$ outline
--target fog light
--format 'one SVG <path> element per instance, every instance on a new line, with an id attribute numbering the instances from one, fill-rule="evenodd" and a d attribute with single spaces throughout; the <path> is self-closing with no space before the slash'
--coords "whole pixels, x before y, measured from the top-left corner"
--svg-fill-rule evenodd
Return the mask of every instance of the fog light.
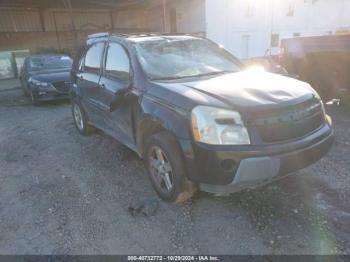
<path id="1" fill-rule="evenodd" d="M 236 168 L 237 164 L 235 160 L 230 159 L 226 159 L 221 162 L 221 166 L 225 171 L 230 172 L 234 171 Z"/>
<path id="2" fill-rule="evenodd" d="M 47 92 L 38 92 L 38 95 L 43 95 L 47 94 Z"/>

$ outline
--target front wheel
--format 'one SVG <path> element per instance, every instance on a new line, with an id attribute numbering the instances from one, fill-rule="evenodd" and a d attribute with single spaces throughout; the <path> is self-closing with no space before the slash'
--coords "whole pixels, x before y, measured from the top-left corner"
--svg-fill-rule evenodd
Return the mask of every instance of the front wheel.
<path id="1" fill-rule="evenodd" d="M 87 136 L 93 133 L 94 129 L 88 122 L 88 119 L 86 114 L 80 103 L 76 100 L 73 100 L 72 103 L 72 114 L 75 126 L 80 134 L 84 136 Z"/>
<path id="2" fill-rule="evenodd" d="M 153 186 L 158 195 L 164 200 L 168 202 L 175 202 L 180 203 L 185 201 L 192 197 L 196 190 L 196 185 L 187 179 L 185 167 L 180 148 L 174 136 L 166 132 L 162 132 L 151 136 L 146 142 L 144 158 L 149 174 Z"/>
<path id="3" fill-rule="evenodd" d="M 40 105 L 40 103 L 35 96 L 31 90 L 30 95 L 31 101 L 34 106 L 36 106 Z"/>
<path id="4" fill-rule="evenodd" d="M 25 88 L 22 84 L 21 88 L 22 86 L 22 90 L 25 97 L 29 97 L 30 95 L 30 94 L 26 88 L 26 86 Z"/>

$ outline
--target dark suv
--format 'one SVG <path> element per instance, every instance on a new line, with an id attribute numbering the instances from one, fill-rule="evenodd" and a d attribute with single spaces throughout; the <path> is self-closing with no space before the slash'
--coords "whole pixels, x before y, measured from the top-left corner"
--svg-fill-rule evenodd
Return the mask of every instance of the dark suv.
<path id="1" fill-rule="evenodd" d="M 324 106 L 317 93 L 306 83 L 279 75 L 268 73 L 258 69 L 244 70 L 239 60 L 221 47 L 207 39 L 184 35 L 163 35 L 159 34 L 131 35 L 112 35 L 103 33 L 90 36 L 73 66 L 71 96 L 73 118 L 78 131 L 84 135 L 88 135 L 96 128 L 102 130 L 134 151 L 145 160 L 153 186 L 161 198 L 168 201 L 183 201 L 192 196 L 196 189 L 222 195 L 275 180 L 314 163 L 328 152 L 333 142 L 333 130 L 330 117 L 325 114 Z"/>

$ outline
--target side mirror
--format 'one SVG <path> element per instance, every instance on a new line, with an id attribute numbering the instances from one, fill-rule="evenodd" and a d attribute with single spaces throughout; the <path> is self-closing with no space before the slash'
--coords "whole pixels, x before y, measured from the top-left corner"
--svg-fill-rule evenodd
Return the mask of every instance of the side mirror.
<path id="1" fill-rule="evenodd" d="M 125 98 L 127 94 L 128 94 L 130 89 L 130 85 L 126 87 L 119 90 L 113 95 L 113 99 L 110 105 L 110 112 L 112 112 L 116 110 Z"/>

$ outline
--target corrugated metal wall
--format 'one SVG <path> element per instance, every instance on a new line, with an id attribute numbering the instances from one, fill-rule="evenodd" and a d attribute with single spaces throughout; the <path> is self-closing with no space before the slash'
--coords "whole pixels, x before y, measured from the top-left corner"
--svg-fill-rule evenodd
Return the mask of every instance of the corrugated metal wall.
<path id="1" fill-rule="evenodd" d="M 77 30 L 93 30 L 111 28 L 111 20 L 109 11 L 79 10 L 75 10 L 73 14 L 74 23 Z M 43 12 L 45 23 L 46 31 L 69 31 L 73 30 L 73 26 L 70 17 L 69 13 L 65 10 L 59 9 L 50 9 Z"/>
<path id="2" fill-rule="evenodd" d="M 0 32 L 26 32 L 41 31 L 42 29 L 40 20 L 40 16 L 38 10 L 10 10 L 2 9 L 0 12 Z"/>
<path id="3" fill-rule="evenodd" d="M 73 23 L 67 9 L 16 9 L 0 8 L 0 50 L 28 49 L 34 52 L 43 49 L 51 48 L 68 50 L 72 53 L 76 52 L 77 45 L 81 44 L 85 41 L 88 34 L 96 32 L 107 31 L 130 31 L 134 30 L 143 31 L 160 31 L 162 22 L 159 9 L 155 12 L 155 8 L 145 9 L 115 10 L 113 11 L 109 10 L 75 9 L 73 15 Z M 74 24 L 76 31 L 73 31 Z"/>
<path id="4" fill-rule="evenodd" d="M 153 29 L 154 25 L 161 24 L 160 17 L 152 15 L 152 10 L 136 9 L 118 11 L 102 10 L 74 10 L 73 17 L 74 21 L 72 22 L 68 11 L 64 9 L 47 9 L 42 11 L 43 25 L 40 17 L 40 13 L 38 9 L 0 9 L 0 32 L 33 32 L 42 31 L 44 25 L 45 31 L 69 31 L 73 30 L 73 22 L 76 30 L 82 31 L 111 29 L 112 27 L 117 28 L 147 29 L 156 31 L 159 26 Z"/>

